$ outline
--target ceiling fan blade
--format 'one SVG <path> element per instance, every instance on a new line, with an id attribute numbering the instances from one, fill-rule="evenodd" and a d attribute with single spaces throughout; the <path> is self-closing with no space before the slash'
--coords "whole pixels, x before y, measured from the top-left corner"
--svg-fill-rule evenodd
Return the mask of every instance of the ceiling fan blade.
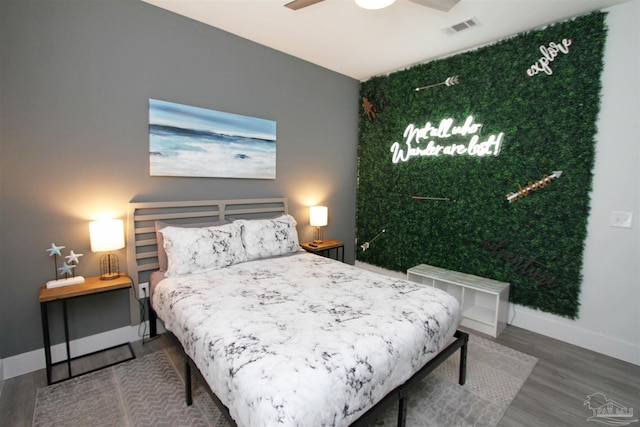
<path id="1" fill-rule="evenodd" d="M 320 2 L 325 0 L 294 0 L 284 5 L 284 6 L 293 10 L 297 10 Z"/>
<path id="2" fill-rule="evenodd" d="M 415 3 L 428 7 L 447 12 L 457 4 L 461 0 L 409 0 Z"/>

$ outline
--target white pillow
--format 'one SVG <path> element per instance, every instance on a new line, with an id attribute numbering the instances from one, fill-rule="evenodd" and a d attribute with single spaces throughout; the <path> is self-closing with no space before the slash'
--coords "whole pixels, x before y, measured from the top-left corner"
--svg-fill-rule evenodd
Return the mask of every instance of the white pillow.
<path id="1" fill-rule="evenodd" d="M 171 226 L 183 228 L 200 228 L 213 226 L 217 226 L 230 223 L 232 221 L 225 220 L 220 221 L 214 221 L 201 223 L 183 224 L 173 224 L 160 221 L 155 221 L 156 238 L 158 247 L 158 257 L 159 269 L 162 271 L 166 271 L 168 267 L 167 255 L 164 249 L 164 238 L 160 230 L 166 227 Z"/>
<path id="2" fill-rule="evenodd" d="M 302 250 L 299 245 L 295 219 L 290 215 L 284 215 L 274 219 L 252 220 L 238 220 L 233 222 L 242 226 L 242 238 L 247 258 L 247 260 L 252 260 L 256 259 L 282 255 Z"/>
<path id="3" fill-rule="evenodd" d="M 233 223 L 223 225 L 198 228 L 166 227 L 160 230 L 164 237 L 164 247 L 167 254 L 168 262 L 166 277 L 173 277 L 188 274 L 202 273 L 224 267 L 247 260 L 242 240 L 240 225 Z"/>

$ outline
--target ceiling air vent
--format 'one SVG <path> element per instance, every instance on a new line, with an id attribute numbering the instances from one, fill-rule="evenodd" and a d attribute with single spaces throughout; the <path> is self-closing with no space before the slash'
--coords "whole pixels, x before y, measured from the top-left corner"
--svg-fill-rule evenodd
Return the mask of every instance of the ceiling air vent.
<path id="1" fill-rule="evenodd" d="M 453 35 L 462 32 L 480 25 L 479 21 L 475 18 L 471 18 L 464 21 L 442 29 L 442 31 L 448 35 Z"/>

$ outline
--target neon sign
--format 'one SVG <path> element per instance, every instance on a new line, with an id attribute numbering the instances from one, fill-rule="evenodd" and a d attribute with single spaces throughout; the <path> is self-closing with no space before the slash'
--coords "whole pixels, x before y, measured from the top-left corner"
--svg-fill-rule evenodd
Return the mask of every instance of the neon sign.
<path id="1" fill-rule="evenodd" d="M 462 125 L 456 125 L 453 118 L 443 119 L 436 128 L 429 121 L 421 129 L 412 124 L 407 126 L 403 134 L 406 145 L 402 146 L 399 142 L 394 142 L 390 148 L 393 163 L 405 162 L 414 157 L 436 157 L 442 155 L 466 155 L 480 157 L 499 155 L 504 133 L 491 135 L 484 141 L 480 141 L 479 133 L 482 128 L 483 124 L 475 123 L 473 116 L 468 116 Z M 452 137 L 467 137 L 471 136 L 470 140 L 460 143 L 451 143 L 444 146 L 435 141 Z"/>

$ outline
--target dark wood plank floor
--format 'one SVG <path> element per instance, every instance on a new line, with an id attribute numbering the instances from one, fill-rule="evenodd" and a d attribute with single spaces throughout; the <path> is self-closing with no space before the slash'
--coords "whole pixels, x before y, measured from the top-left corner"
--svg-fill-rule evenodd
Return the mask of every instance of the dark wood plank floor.
<path id="1" fill-rule="evenodd" d="M 640 367 L 521 329 L 509 325 L 496 341 L 504 345 L 539 358 L 539 362 L 506 412 L 499 426 L 503 427 L 520 426 L 524 427 L 541 426 L 593 426 L 598 424 L 586 420 L 593 413 L 583 403 L 590 394 L 600 392 L 610 399 L 627 408 L 633 408 L 636 420 L 640 415 Z M 44 369 L 6 380 L 0 396 L 0 426 L 22 427 L 31 426 L 37 389 L 47 384 Z M 138 358 L 144 355 L 175 344 L 170 338 L 163 336 L 143 345 L 140 341 L 131 344 Z"/>

